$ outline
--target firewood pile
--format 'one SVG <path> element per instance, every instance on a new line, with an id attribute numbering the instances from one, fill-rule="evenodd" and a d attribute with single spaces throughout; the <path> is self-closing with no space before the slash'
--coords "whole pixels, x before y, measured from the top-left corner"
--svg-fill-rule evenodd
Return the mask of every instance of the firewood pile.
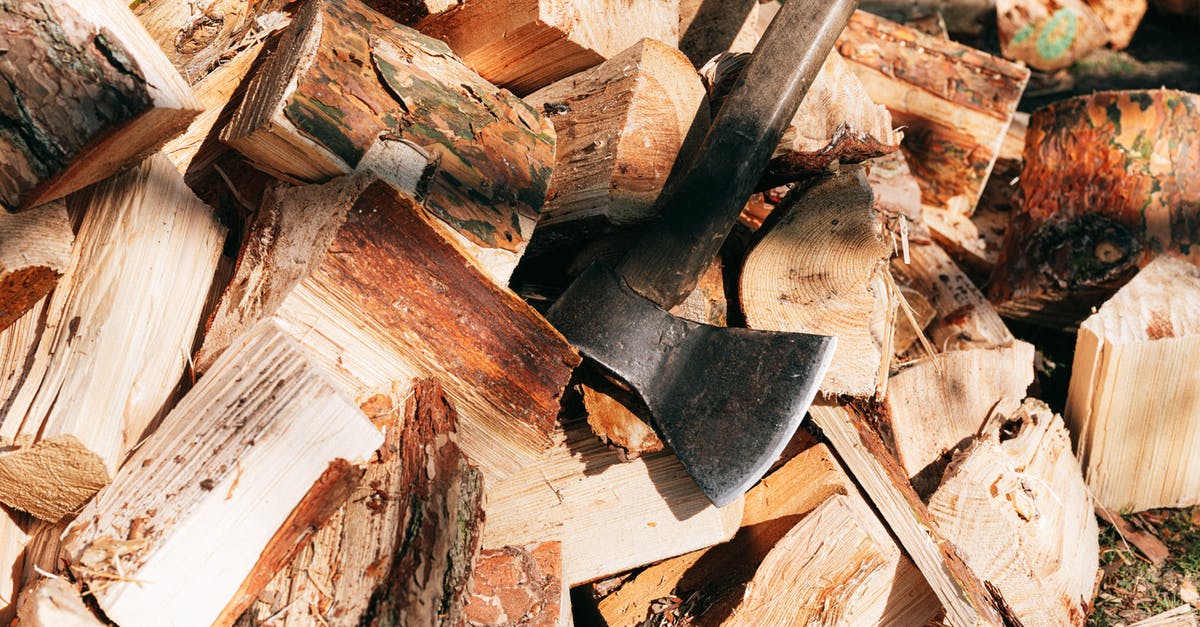
<path id="1" fill-rule="evenodd" d="M 1121 513 L 1200 503 L 1200 95 L 1165 87 L 1082 94 L 1019 113 L 1025 88 L 1096 51 L 1128 47 L 1147 1 L 1043 0 L 868 1 L 829 34 L 804 97 L 749 179 L 711 183 L 741 191 L 737 220 L 669 308 L 675 328 L 722 338 L 814 338 L 815 366 L 774 361 L 693 351 L 655 386 L 685 378 L 700 400 L 733 390 L 752 400 L 683 411 L 700 446 L 674 438 L 657 396 L 581 347 L 556 317 L 576 278 L 653 253 L 668 210 L 744 98 L 781 5 L 773 0 L 95 0 L 0 1 L 0 568 L 0 626 L 293 625 L 1084 625 L 1098 582 L 1098 517 L 1121 526 Z M 1018 329 L 1066 331 L 1076 344 L 1063 399 L 1037 398 L 1049 358 Z M 787 372 L 811 380 L 812 402 L 755 398 L 754 381 Z M 741 425 L 776 431 L 759 467 L 744 472 Z M 699 467 L 753 474 L 729 499 L 715 497 Z M 772 400 L 795 409 L 782 426 L 749 421 Z M 1200 3 L 1161 0 L 1153 10 L 1200 21 Z M 631 350 L 658 356 L 672 340 L 656 336 Z M 981 22 L 993 25 L 998 46 L 976 45 Z M 1186 609 L 1157 624 L 1196 624 Z"/>

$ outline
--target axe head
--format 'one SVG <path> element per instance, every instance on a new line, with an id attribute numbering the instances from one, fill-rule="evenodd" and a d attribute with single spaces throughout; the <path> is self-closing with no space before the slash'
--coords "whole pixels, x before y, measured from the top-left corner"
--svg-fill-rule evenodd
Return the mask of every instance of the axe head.
<path id="1" fill-rule="evenodd" d="M 800 424 L 829 365 L 837 338 L 816 335 L 715 327 L 676 318 L 627 286 L 612 270 L 595 263 L 579 276 L 549 311 L 548 319 L 580 352 L 609 371 L 640 396 L 651 413 L 660 434 L 711 501 L 720 508 L 750 489 L 769 469 Z"/>

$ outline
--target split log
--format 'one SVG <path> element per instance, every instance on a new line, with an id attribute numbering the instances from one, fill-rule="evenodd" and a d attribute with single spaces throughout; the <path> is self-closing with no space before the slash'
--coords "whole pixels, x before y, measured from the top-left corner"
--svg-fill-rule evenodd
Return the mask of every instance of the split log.
<path id="1" fill-rule="evenodd" d="M 558 627 L 570 624 L 569 590 L 562 581 L 563 564 L 560 542 L 543 542 L 522 547 L 507 547 L 482 552 L 476 562 L 471 582 L 471 590 L 465 609 L 465 624 L 472 626 L 521 625 L 531 627 Z"/>
<path id="2" fill-rule="evenodd" d="M 144 157 L 185 129 L 199 109 L 187 85 L 124 3 L 117 0 L 82 1 L 12 0 L 0 4 L 0 30 L 6 33 L 5 52 L 0 61 L 0 72 L 5 84 L 0 101 L 0 171 L 0 207 L 12 211 L 41 205 L 101 180 Z M 79 110 L 80 103 L 86 103 L 87 114 Z"/>
<path id="3" fill-rule="evenodd" d="M 859 11 L 855 13 L 836 46 L 873 101 L 888 108 L 896 125 L 904 128 L 905 139 L 901 147 L 922 189 L 923 212 L 927 218 L 940 210 L 970 216 L 989 176 L 999 148 L 1030 74 L 1027 68 L 952 41 L 927 34 Z"/>
<path id="4" fill-rule="evenodd" d="M 726 52 L 752 52 L 765 29 L 760 23 L 761 13 L 759 0 L 714 1 L 710 0 L 680 0 L 679 37 L 678 47 L 697 69 L 717 55 Z"/>
<path id="5" fill-rule="evenodd" d="M 185 185 L 181 176 L 163 155 L 155 155 L 137 168 L 68 198 L 68 209 L 84 215 L 68 267 L 36 325 L 36 347 L 19 368 L 20 375 L 5 393 L 0 440 L 14 446 L 0 455 L 0 501 L 50 522 L 76 510 L 113 476 L 126 453 L 134 447 L 160 415 L 186 368 L 202 309 L 212 281 L 226 232 L 209 209 Z"/>
<path id="6" fill-rule="evenodd" d="M 503 481 L 487 483 L 487 521 L 482 544 L 486 550 L 546 541 L 562 541 L 565 584 L 573 586 L 728 540 L 735 532 L 742 515 L 742 498 L 721 509 L 714 508 L 671 452 L 649 453 L 623 464 L 617 454 L 600 443 L 583 421 L 571 421 L 555 436 L 556 444 L 536 463 Z"/>
<path id="7" fill-rule="evenodd" d="M 0 331 L 7 328 L 50 292 L 68 266 L 74 236 L 64 202 L 55 201 L 20 214 L 0 213 Z"/>
<path id="8" fill-rule="evenodd" d="M 167 416 L 160 428 L 134 453 L 111 484 L 90 503 L 66 532 L 62 550 L 70 569 L 110 619 L 124 626 L 231 621 L 226 605 L 248 593 L 245 582 L 267 581 L 281 554 L 322 521 L 315 507 L 328 495 L 350 496 L 347 487 L 363 475 L 350 464 L 367 458 L 382 444 L 383 436 L 287 332 L 271 322 L 263 322 L 238 340 Z"/>
<path id="9" fill-rule="evenodd" d="M 1025 165 L 1020 181 L 1023 204 L 1013 217 L 989 295 L 1003 314 L 1053 326 L 1075 325 L 1157 255 L 1171 252 L 1200 264 L 1200 189 L 1194 182 L 1200 179 L 1200 95 L 1159 89 L 1154 91 L 1108 92 L 1064 100 L 1034 113 L 1026 138 Z"/>
<path id="10" fill-rule="evenodd" d="M 538 219 L 554 163 L 554 132 L 551 124 L 526 103 L 486 82 L 460 62 L 445 44 L 398 25 L 355 0 L 320 0 L 304 4 L 284 34 L 281 42 L 247 88 L 247 95 L 220 137 L 261 169 L 290 182 L 319 182 L 354 170 L 380 134 L 411 143 L 427 152 L 437 167 L 419 193 L 425 207 L 464 245 L 499 284 L 505 285 Z"/>
<path id="11" fill-rule="evenodd" d="M 450 10 L 427 17 L 416 28 L 431 37 L 444 41 L 469 66 L 489 81 L 523 96 L 565 77 L 598 64 L 645 38 L 655 39 L 675 48 L 679 42 L 680 0 L 591 0 L 572 2 L 545 0 L 464 0 Z"/>
<path id="12" fill-rule="evenodd" d="M 25 515 L 0 506 L 0 624 L 8 625 L 15 615 L 17 596 L 22 587 L 20 576 L 23 566 L 25 547 L 29 540 L 28 525 Z"/>
<path id="13" fill-rule="evenodd" d="M 543 250 L 591 239 L 654 219 L 657 201 L 679 154 L 688 154 L 707 129 L 710 118 L 703 85 L 691 63 L 677 50 L 652 39 L 645 39 L 598 66 L 554 83 L 527 96 L 524 101 L 548 114 L 557 135 L 556 161 L 533 245 L 535 249 Z"/>
<path id="14" fill-rule="evenodd" d="M 951 33 L 967 35 L 981 35 L 994 12 L 996 0 L 862 0 L 861 10 L 901 23 L 910 22 L 933 15 L 940 15 L 944 20 L 947 28 Z"/>
<path id="15" fill-rule="evenodd" d="M 1108 34 L 1107 44 L 1115 50 L 1122 50 L 1128 47 L 1140 23 L 1148 8 L 1148 0 L 1085 0 L 1105 26 Z"/>
<path id="16" fill-rule="evenodd" d="M 285 18 L 279 10 L 287 4 L 286 0 L 199 0 L 184 3 L 153 1 L 136 3 L 131 8 L 146 30 L 186 80 L 194 85 L 216 68 L 219 62 L 234 55 L 239 46 L 250 44 L 253 40 L 271 29 L 271 23 Z M 267 18 L 271 12 L 279 12 Z"/>
<path id="17" fill-rule="evenodd" d="M 490 478 L 501 478 L 534 461 L 550 445 L 563 388 L 579 358 L 560 335 L 541 316 L 506 288 L 499 288 L 446 239 L 411 197 L 367 174 L 356 174 L 324 185 L 274 189 L 249 226 L 235 276 L 209 324 L 202 348 L 195 361 L 202 372 L 230 341 L 259 319 L 273 317 L 286 326 L 361 398 L 392 392 L 392 382 L 424 378 L 439 378 L 462 417 L 459 445 Z M 409 145 L 394 141 L 395 148 L 421 158 Z"/>
<path id="18" fill-rule="evenodd" d="M 741 305 L 749 328 L 838 336 L 832 363 L 819 389 L 826 394 L 873 395 L 879 384 L 880 364 L 885 362 L 880 346 L 890 346 L 888 330 L 894 308 L 885 304 L 883 274 L 892 247 L 881 235 L 882 228 L 873 211 L 873 194 L 861 168 L 843 170 L 803 190 L 794 191 L 781 205 L 782 217 L 748 254 L 740 280 Z"/>
<path id="19" fill-rule="evenodd" d="M 918 493 L 924 497 L 932 493 L 941 482 L 942 473 L 952 451 L 969 442 L 992 417 L 1009 415 L 1018 408 L 1033 380 L 1034 346 L 1016 340 L 1011 346 L 950 351 L 916 361 L 890 377 L 884 406 L 888 420 L 890 445 Z"/>
<path id="20" fill-rule="evenodd" d="M 457 415 L 436 380 L 419 381 L 405 402 L 394 394 L 371 397 L 361 407 L 372 421 L 383 428 L 386 437 L 376 456 L 369 461 L 362 482 L 351 497 L 286 568 L 262 592 L 237 623 L 244 626 L 270 624 L 272 615 L 283 626 L 320 624 L 456 625 L 465 619 L 466 585 L 479 544 L 484 514 L 482 510 L 483 484 L 481 475 L 467 460 L 453 440 Z"/>
<path id="21" fill-rule="evenodd" d="M 23 590 L 17 604 L 17 621 L 14 623 L 20 627 L 102 627 L 106 624 L 98 619 L 84 603 L 79 591 L 62 577 L 46 577 L 39 580 Z"/>
<path id="22" fill-rule="evenodd" d="M 856 410 L 817 400 L 809 409 L 814 424 L 819 427 L 849 471 L 859 482 L 867 496 L 942 603 L 949 623 L 953 625 L 1003 625 L 1002 613 L 980 577 L 968 567 L 953 545 L 940 535 L 926 508 L 909 483 L 903 469 L 881 441 L 879 435 Z"/>
<path id="23" fill-rule="evenodd" d="M 604 443 L 617 448 L 619 456 L 625 461 L 636 459 L 645 453 L 662 452 L 664 444 L 653 429 L 645 422 L 612 396 L 582 383 L 578 388 L 582 398 L 587 416 L 587 423 L 594 434 Z"/>
<path id="24" fill-rule="evenodd" d="M 676 557 L 647 568 L 599 603 L 599 611 L 610 627 L 631 627 L 642 622 L 650 611 L 653 601 L 669 595 L 685 598 L 703 597 L 707 609 L 697 618 L 703 623 L 717 623 L 729 617 L 743 597 L 743 590 L 763 561 L 786 534 L 822 503 L 839 496 L 854 501 L 856 510 L 875 520 L 852 481 L 825 445 L 815 445 L 797 454 L 747 493 L 740 530 L 730 542 Z M 888 537 L 887 544 L 899 558 L 891 564 L 895 571 L 889 592 L 876 601 L 886 600 L 886 610 L 880 622 L 887 624 L 924 624 L 940 609 L 940 604 L 911 561 L 899 554 L 894 542 Z M 848 622 L 866 622 L 865 617 L 851 615 Z M 876 520 L 879 533 L 887 534 Z"/>
<path id="25" fill-rule="evenodd" d="M 1191 605 L 1182 605 L 1175 608 L 1155 615 L 1137 622 L 1130 625 L 1130 627 L 1195 627 L 1199 624 L 1197 620 L 1196 611 Z"/>
<path id="26" fill-rule="evenodd" d="M 1015 413 L 998 415 L 947 469 L 945 481 L 929 501 L 929 513 L 946 539 L 959 548 L 967 564 L 995 589 L 1016 618 L 1026 625 L 1084 625 L 1091 608 L 1099 562 L 1098 529 L 1091 496 L 1081 477 L 1064 421 L 1039 400 L 1027 399 Z"/>
<path id="27" fill-rule="evenodd" d="M 1066 412 L 1090 488 L 1100 503 L 1116 511 L 1135 511 L 1163 507 L 1183 507 L 1200 503 L 1200 463 L 1192 453 L 1200 443 L 1200 400 L 1195 393 L 1200 382 L 1196 345 L 1200 330 L 1200 270 L 1182 260 L 1162 257 L 1149 265 L 1081 325 L 1077 338 Z"/>
<path id="28" fill-rule="evenodd" d="M 766 169 L 760 187 L 768 188 L 793 182 L 826 170 L 834 163 L 856 163 L 895 151 L 900 144 L 903 134 L 893 130 L 892 118 L 885 107 L 876 104 L 867 94 L 862 84 L 836 51 L 831 51 L 792 120 L 786 129 Z M 713 111 L 717 111 L 749 60 L 751 53 L 724 53 L 714 58 L 700 70 L 708 90 Z"/>
<path id="29" fill-rule="evenodd" d="M 1083 0 L 997 0 L 997 27 L 1002 52 L 1005 57 L 1027 63 L 1031 67 L 1045 72 L 1066 68 L 1108 42 L 1109 34 L 1104 22 Z"/>

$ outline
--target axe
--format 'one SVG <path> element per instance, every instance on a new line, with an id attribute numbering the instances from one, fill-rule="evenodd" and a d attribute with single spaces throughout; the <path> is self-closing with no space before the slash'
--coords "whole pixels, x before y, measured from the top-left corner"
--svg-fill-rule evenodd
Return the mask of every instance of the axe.
<path id="1" fill-rule="evenodd" d="M 646 405 L 658 431 L 715 506 L 720 507 L 742 495 L 763 476 L 799 426 L 831 361 L 836 337 L 715 327 L 679 319 L 666 312 L 690 293 L 723 244 L 816 74 L 857 6 L 858 0 L 788 0 L 774 19 L 715 118 L 683 180 L 662 208 L 661 219 L 645 228 L 641 238 L 614 269 L 595 263 L 576 278 L 547 314 L 551 323 L 584 355 L 637 394 Z"/>

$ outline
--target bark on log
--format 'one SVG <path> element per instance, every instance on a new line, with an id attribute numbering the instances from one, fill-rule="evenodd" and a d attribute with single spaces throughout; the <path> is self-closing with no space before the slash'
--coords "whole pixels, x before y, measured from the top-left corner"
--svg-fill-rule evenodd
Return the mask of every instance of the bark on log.
<path id="1" fill-rule="evenodd" d="M 66 532 L 62 551 L 74 576 L 84 583 L 108 617 L 124 626 L 171 624 L 177 622 L 229 624 L 236 615 L 221 615 L 232 599 L 255 591 L 243 589 L 246 581 L 268 581 L 260 571 L 279 566 L 277 549 L 292 545 L 332 511 L 321 495 L 310 491 L 316 484 L 321 492 L 347 497 L 346 480 L 362 477 L 348 462 L 364 460 L 383 443 L 383 436 L 288 333 L 269 321 L 254 327 L 223 355 L 165 419 L 161 428 L 134 453 L 111 484 L 90 503 Z"/>
<path id="2" fill-rule="evenodd" d="M 68 205 L 84 215 L 69 266 L 40 318 L 20 332 L 37 337 L 35 350 L 0 356 L 5 361 L 24 354 L 23 361 L 0 369 L 18 374 L 0 385 L 5 412 L 0 420 L 0 440 L 12 446 L 0 455 L 0 501 L 52 522 L 77 509 L 114 475 L 120 462 L 158 418 L 183 374 L 226 233 L 209 208 L 193 195 L 168 159 L 157 154 L 137 168 L 69 198 Z"/>
<path id="3" fill-rule="evenodd" d="M 679 0 L 577 0 L 569 3 L 556 0 L 465 0 L 452 9 L 423 19 L 416 27 L 421 32 L 445 42 L 469 66 L 489 81 L 523 96 L 563 78 L 598 64 L 645 38 L 655 39 L 675 48 L 679 42 Z"/>
<path id="4" fill-rule="evenodd" d="M 989 295 L 1003 314 L 1053 326 L 1074 326 L 1156 256 L 1166 253 L 1178 255 L 1200 264 L 1200 143 L 1200 96 L 1169 90 L 1108 92 L 1069 99 L 1037 111 L 1031 119 L 1026 141 L 1025 166 L 1021 176 L 1022 207 L 1013 217 Z"/>
<path id="5" fill-rule="evenodd" d="M 0 207 L 12 211 L 42 205 L 105 178 L 143 158 L 186 128 L 199 109 L 186 83 L 125 5 L 117 0 L 82 1 L 7 0 L 0 5 L 0 30 L 6 33 L 5 53 L 0 60 L 0 77 L 4 77 L 0 99 Z"/>
<path id="6" fill-rule="evenodd" d="M 1160 258 L 1149 265 L 1081 325 L 1077 339 L 1067 404 L 1066 416 L 1074 434 L 1088 484 L 1101 505 L 1117 511 L 1137 511 L 1161 507 L 1183 507 L 1200 503 L 1200 462 L 1192 453 L 1200 443 L 1200 399 L 1195 395 L 1200 378 L 1196 348 L 1200 334 L 1200 269 L 1179 259 Z"/>
<path id="7" fill-rule="evenodd" d="M 652 39 L 645 39 L 598 66 L 549 85 L 524 98 L 526 102 L 549 115 L 557 136 L 556 161 L 532 247 L 541 251 L 576 243 L 649 221 L 656 216 L 655 207 L 679 154 L 688 154 L 707 129 L 710 118 L 703 85 L 690 62 L 677 50 Z"/>
<path id="8" fill-rule="evenodd" d="M 1002 51 L 1005 57 L 1027 63 L 1031 67 L 1045 72 L 1065 68 L 1102 46 L 1108 41 L 1109 33 L 1104 23 L 1084 0 L 997 0 L 997 26 Z"/>
<path id="9" fill-rule="evenodd" d="M 302 7 L 264 67 L 254 78 L 243 102 L 220 137 L 262 169 L 291 182 L 319 182 L 354 170 L 380 134 L 409 142 L 427 152 L 437 167 L 419 193 L 425 207 L 472 250 L 475 258 L 503 286 L 528 242 L 542 206 L 553 167 L 555 146 L 553 126 L 529 105 L 485 81 L 460 62 L 443 43 L 396 24 L 356 0 L 316 0 Z"/>
<path id="10" fill-rule="evenodd" d="M 543 542 L 522 547 L 505 547 L 481 552 L 472 575 L 470 594 L 465 609 L 465 624 L 472 626 L 487 626 L 518 625 L 530 627 L 558 627 L 570 624 L 569 591 L 562 579 L 563 568 L 561 542 Z"/>
<path id="11" fill-rule="evenodd" d="M 51 291 L 68 266 L 74 237 L 64 202 L 55 201 L 20 214 L 0 213 L 0 332 L 9 327 Z"/>
<path id="12" fill-rule="evenodd" d="M 459 432 L 462 449 L 491 478 L 500 479 L 535 460 L 550 445 L 562 392 L 579 357 L 543 318 L 506 288 L 499 288 L 468 261 L 461 250 L 445 239 L 412 198 L 364 173 L 325 184 L 275 190 L 250 224 L 235 276 L 210 324 L 196 366 L 203 371 L 225 345 L 257 320 L 272 316 L 286 325 L 360 398 L 390 393 L 393 381 L 432 377 L 440 379 L 462 417 Z"/>
<path id="13" fill-rule="evenodd" d="M 626 461 L 636 459 L 645 453 L 655 453 L 663 450 L 664 444 L 649 425 L 612 396 L 582 383 L 578 388 L 582 398 L 587 416 L 587 422 L 593 433 L 604 443 L 617 448 L 619 455 Z"/>

